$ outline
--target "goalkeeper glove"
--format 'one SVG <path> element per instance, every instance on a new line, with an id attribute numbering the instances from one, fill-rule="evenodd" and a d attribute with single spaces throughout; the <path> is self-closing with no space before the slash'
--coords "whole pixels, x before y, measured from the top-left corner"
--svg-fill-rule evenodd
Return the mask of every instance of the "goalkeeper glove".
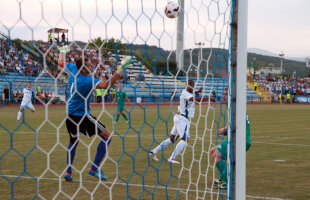
<path id="1" fill-rule="evenodd" d="M 121 62 L 121 63 L 120 67 L 119 65 L 117 70 L 116 72 L 119 74 L 122 74 L 125 70 L 126 68 L 131 62 L 132 61 L 131 56 L 126 56 L 125 58 L 124 56 Z"/>
<path id="2" fill-rule="evenodd" d="M 70 47 L 67 45 L 60 47 L 59 50 L 61 53 L 65 53 L 65 54 L 69 52 L 70 52 Z"/>

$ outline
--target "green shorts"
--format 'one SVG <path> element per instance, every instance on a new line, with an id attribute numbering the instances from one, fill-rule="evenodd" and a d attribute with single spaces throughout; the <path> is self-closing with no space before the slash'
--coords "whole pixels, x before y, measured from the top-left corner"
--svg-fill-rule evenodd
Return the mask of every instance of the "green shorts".
<path id="1" fill-rule="evenodd" d="M 227 158 L 227 149 L 228 141 L 226 138 L 219 146 L 218 144 L 217 150 L 221 153 L 223 160 L 226 160 Z M 250 149 L 251 143 L 247 141 L 246 144 L 246 151 L 248 151 Z"/>
<path id="2" fill-rule="evenodd" d="M 122 105 L 117 107 L 117 111 L 123 111 L 124 110 L 124 106 Z"/>
<path id="3" fill-rule="evenodd" d="M 228 141 L 226 138 L 224 141 L 223 140 L 219 146 L 218 144 L 217 151 L 219 151 L 221 153 L 222 157 L 223 160 L 227 160 L 227 147 Z"/>

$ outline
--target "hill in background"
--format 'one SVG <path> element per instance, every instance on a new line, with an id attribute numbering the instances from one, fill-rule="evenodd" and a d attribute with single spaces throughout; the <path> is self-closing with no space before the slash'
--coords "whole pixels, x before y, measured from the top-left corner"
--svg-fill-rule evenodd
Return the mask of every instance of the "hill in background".
<path id="1" fill-rule="evenodd" d="M 223 49 L 218 49 L 202 48 L 202 56 L 205 60 L 209 60 L 209 64 L 208 66 L 211 72 L 216 67 L 216 71 L 224 70 L 219 66 L 224 66 L 223 63 L 227 62 L 225 57 L 228 55 L 228 51 Z M 133 51 L 142 55 L 146 55 L 151 59 L 155 60 L 155 58 L 160 59 L 168 59 L 175 60 L 175 50 L 173 52 L 161 49 L 155 46 L 141 45 L 133 45 Z M 267 67 L 271 63 L 276 67 L 280 67 L 280 58 L 276 54 L 273 56 L 268 56 L 255 53 L 248 53 L 248 63 L 253 62 L 254 56 L 256 59 L 256 68 L 257 70 L 263 67 Z M 287 74 L 291 74 L 296 70 L 296 75 L 301 77 L 304 76 L 306 71 L 309 71 L 305 67 L 305 62 L 296 61 L 296 60 L 283 59 L 283 68 Z M 200 49 L 186 49 L 185 54 L 184 61 L 185 69 L 192 65 L 197 66 L 198 56 Z M 205 72 L 207 64 L 203 61 L 201 65 L 201 69 Z M 124 44 L 125 48 L 129 48 L 129 44 Z"/>

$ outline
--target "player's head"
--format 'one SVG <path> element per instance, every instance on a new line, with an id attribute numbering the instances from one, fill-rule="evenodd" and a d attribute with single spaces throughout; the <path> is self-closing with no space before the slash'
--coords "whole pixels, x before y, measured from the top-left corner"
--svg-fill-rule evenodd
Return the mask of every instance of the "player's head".
<path id="1" fill-rule="evenodd" d="M 83 58 L 78 58 L 76 62 L 76 66 L 79 71 L 81 67 L 82 68 L 80 72 L 82 74 L 87 75 L 93 72 L 94 68 L 91 62 L 86 58 L 84 58 L 84 64 L 83 62 Z"/>
<path id="2" fill-rule="evenodd" d="M 188 92 L 192 93 L 195 86 L 194 85 L 194 81 L 190 79 L 187 81 L 187 88 L 186 88 Z"/>
<path id="3" fill-rule="evenodd" d="M 29 80 L 27 83 L 27 88 L 30 89 L 32 85 L 32 84 Z"/>
<path id="4" fill-rule="evenodd" d="M 121 91 L 123 86 L 124 85 L 120 84 L 118 86 L 118 90 Z"/>

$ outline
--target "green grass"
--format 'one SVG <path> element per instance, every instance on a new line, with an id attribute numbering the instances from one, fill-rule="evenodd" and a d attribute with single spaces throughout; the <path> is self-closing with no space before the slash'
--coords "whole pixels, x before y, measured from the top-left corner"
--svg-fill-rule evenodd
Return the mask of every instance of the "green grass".
<path id="1" fill-rule="evenodd" d="M 63 173 L 66 166 L 66 149 L 69 137 L 65 125 L 65 107 L 36 108 L 35 114 L 26 110 L 25 121 L 31 128 L 22 123 L 20 128 L 16 122 L 17 108 L 5 107 L 0 109 L 0 123 L 13 133 L 10 134 L 0 127 L 0 174 L 11 175 L 8 179 L 14 183 L 14 198 L 21 199 L 31 199 L 36 195 L 37 187 L 35 180 L 27 178 L 30 174 L 35 177 L 42 177 L 38 180 L 39 198 L 52 199 L 67 199 L 66 195 L 80 199 L 90 199 L 92 193 L 95 199 L 109 199 L 111 193 L 113 199 L 125 199 L 127 195 L 135 199 L 152 199 L 152 192 L 155 199 L 176 198 L 178 185 L 176 177 L 180 176 L 180 188 L 185 189 L 178 195 L 179 199 L 195 199 L 199 196 L 205 199 L 217 199 L 217 194 L 210 194 L 209 190 L 217 193 L 217 188 L 212 187 L 212 178 L 218 176 L 213 164 L 208 155 L 209 148 L 216 143 L 216 134 L 217 125 L 222 126 L 225 114 L 225 110 L 218 105 L 207 110 L 207 106 L 196 106 L 196 116 L 192 121 L 190 130 L 191 138 L 183 157 L 183 165 L 175 165 L 171 166 L 164 160 L 158 163 L 148 159 L 147 150 L 153 148 L 167 136 L 173 125 L 173 116 L 171 110 L 176 111 L 176 107 L 162 106 L 134 107 L 130 112 L 131 122 L 129 126 L 122 118 L 113 128 L 112 117 L 117 107 L 92 107 L 92 114 L 99 117 L 109 130 L 114 130 L 114 136 L 102 168 L 110 181 L 106 183 L 98 183 L 95 178 L 88 176 L 87 171 L 94 157 L 99 139 L 95 137 L 89 138 L 81 136 L 74 164 L 73 178 L 75 182 L 68 183 L 63 181 Z M 252 146 L 247 155 L 247 195 L 255 197 L 268 197 L 294 199 L 310 199 L 309 167 L 310 163 L 310 128 L 309 105 L 248 105 L 248 112 L 251 123 Z M 0 199 L 9 199 L 11 195 L 11 183 L 5 179 L 0 177 Z M 173 150 L 173 146 L 163 152 L 164 159 L 168 159 Z M 140 186 L 143 182 L 147 185 L 144 189 Z M 12 138 L 13 149 L 7 152 L 10 148 Z M 275 162 L 275 160 L 284 160 L 284 162 Z M 168 192 L 163 186 L 169 186 Z M 128 189 L 125 183 L 129 181 Z M 210 130 L 213 131 L 210 139 Z M 163 158 L 160 152 L 159 158 Z M 24 177 L 15 178 L 20 175 Z M 208 192 L 204 193 L 206 187 Z M 216 121 L 212 121 L 213 116 Z M 181 157 L 176 158 L 181 161 Z M 36 135 L 33 130 L 37 131 Z"/>

